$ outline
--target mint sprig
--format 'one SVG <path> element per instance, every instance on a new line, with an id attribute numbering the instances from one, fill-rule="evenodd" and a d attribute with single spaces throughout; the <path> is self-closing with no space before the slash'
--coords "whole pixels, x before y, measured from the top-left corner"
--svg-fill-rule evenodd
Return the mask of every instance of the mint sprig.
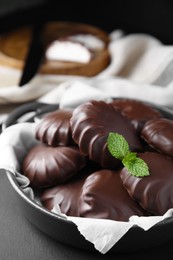
<path id="1" fill-rule="evenodd" d="M 128 143 L 123 136 L 117 133 L 114 133 L 110 132 L 108 138 L 107 142 L 108 144 L 108 149 L 112 156 L 120 160 L 124 160 L 122 159 L 127 156 L 129 152 L 129 147 Z"/>
<path id="2" fill-rule="evenodd" d="M 128 143 L 123 136 L 117 133 L 110 132 L 107 139 L 107 145 L 108 149 L 111 154 L 111 155 L 117 159 L 121 160 L 123 164 L 131 175 L 138 177 L 142 177 L 150 175 L 149 174 L 149 169 L 145 161 L 138 157 L 137 158 L 137 153 L 133 152 L 131 152 L 129 147 Z"/>

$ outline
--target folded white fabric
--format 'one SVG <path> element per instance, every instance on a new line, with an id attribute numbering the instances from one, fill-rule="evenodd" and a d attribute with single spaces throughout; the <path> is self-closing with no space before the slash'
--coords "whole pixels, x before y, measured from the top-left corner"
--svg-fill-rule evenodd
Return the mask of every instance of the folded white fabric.
<path id="1" fill-rule="evenodd" d="M 60 103 L 71 106 L 71 102 L 75 104 L 75 97 L 78 100 L 84 100 L 84 97 L 93 98 L 91 94 L 88 97 L 88 93 L 94 93 L 94 98 L 97 96 L 96 93 L 100 93 L 100 98 L 104 98 L 109 96 L 118 97 L 127 97 L 150 101 L 163 105 L 173 107 L 173 102 L 172 98 L 173 94 L 173 76 L 172 72 L 173 68 L 173 46 L 164 45 L 157 39 L 149 35 L 143 34 L 137 34 L 125 35 L 120 31 L 115 31 L 110 34 L 111 42 L 110 40 L 109 49 L 111 57 L 111 63 L 106 69 L 96 76 L 91 78 L 74 76 L 56 75 L 36 75 L 29 83 L 22 87 L 16 86 L 21 74 L 22 73 L 16 70 L 0 67 L 0 104 L 24 103 L 28 101 L 38 100 L 50 103 Z"/>

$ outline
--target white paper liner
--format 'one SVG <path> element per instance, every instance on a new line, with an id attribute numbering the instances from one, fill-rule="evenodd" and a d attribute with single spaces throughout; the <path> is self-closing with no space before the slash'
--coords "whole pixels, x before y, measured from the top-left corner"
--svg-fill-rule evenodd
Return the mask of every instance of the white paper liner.
<path id="1" fill-rule="evenodd" d="M 132 216 L 129 220 L 129 222 L 124 222 L 109 220 L 88 218 L 72 217 L 66 215 L 66 219 L 75 223 L 80 233 L 89 241 L 94 244 L 95 248 L 100 252 L 104 254 L 110 250 L 128 231 L 132 227 L 136 225 L 147 231 L 151 227 L 164 219 L 173 215 L 173 209 L 169 209 L 163 216 L 140 217 L 136 216 Z M 34 131 L 35 127 L 35 123 L 20 123 L 15 125 L 11 126 L 4 130 L 0 137 L 0 169 L 4 169 L 14 174 L 16 178 L 24 192 L 29 198 L 34 199 L 34 195 L 32 190 L 29 186 L 29 180 L 24 176 L 20 174 L 20 165 L 23 159 L 27 152 L 32 146 L 37 144 L 38 142 L 35 138 Z M 61 212 L 58 205 L 52 210 L 56 214 L 64 216 Z"/>

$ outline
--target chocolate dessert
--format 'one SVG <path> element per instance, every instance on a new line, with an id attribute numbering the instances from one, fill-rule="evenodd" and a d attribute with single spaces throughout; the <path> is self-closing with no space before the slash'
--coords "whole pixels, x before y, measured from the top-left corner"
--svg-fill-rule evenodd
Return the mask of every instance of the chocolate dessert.
<path id="1" fill-rule="evenodd" d="M 144 160 L 147 164 L 149 168 L 150 175 L 142 178 L 139 178 L 131 175 L 125 167 L 122 170 L 120 174 L 121 178 L 122 178 L 123 184 L 127 190 L 130 196 L 146 210 L 150 212 L 155 215 L 162 215 L 169 209 L 173 207 L 173 161 L 169 158 L 164 155 L 157 153 L 149 152 L 145 152 L 137 155 Z"/>
<path id="2" fill-rule="evenodd" d="M 122 115 L 116 108 L 112 103 L 107 103 L 103 101 L 88 101 L 74 109 L 73 114 L 70 121 L 71 125 L 72 132 L 72 136 L 75 141 L 78 145 L 81 153 L 87 156 L 92 160 L 97 162 L 103 167 L 113 169 L 119 164 L 119 161 L 112 157 L 108 151 L 106 142 L 109 132 L 116 132 L 124 136 L 128 142 L 130 146 L 132 151 L 141 151 L 143 148 L 142 143 L 136 132 L 134 128 L 127 118 Z"/>
<path id="3" fill-rule="evenodd" d="M 81 217 L 98 218 L 110 219 L 118 221 L 128 221 L 131 216 L 134 215 L 143 216 L 147 214 L 136 202 L 131 199 L 123 185 L 119 175 L 119 172 L 105 169 L 95 172 L 89 176 L 85 181 L 82 187 L 81 194 L 79 200 L 79 209 Z"/>
<path id="4" fill-rule="evenodd" d="M 74 142 L 71 135 L 70 120 L 70 119 L 72 115 L 72 110 L 62 109 L 46 114 L 36 126 L 36 138 L 42 142 L 47 144 L 51 146 L 66 145 L 74 145 Z"/>
<path id="5" fill-rule="evenodd" d="M 80 177 L 68 182 L 46 190 L 41 196 L 41 201 L 43 205 L 47 208 L 51 210 L 57 203 L 60 207 L 62 213 L 73 216 L 95 218 L 110 219 L 118 221 L 128 221 L 129 217 L 133 215 L 137 215 L 141 216 L 146 215 L 146 212 L 135 202 L 131 199 L 126 190 L 123 186 L 118 172 L 109 170 L 101 170 L 94 172 L 88 176 L 84 175 Z"/>
<path id="6" fill-rule="evenodd" d="M 173 207 L 172 195 L 173 177 L 173 163 L 171 150 L 173 141 L 172 137 L 173 125 L 172 121 L 162 117 L 161 113 L 140 101 L 123 99 L 118 99 L 115 101 L 109 102 L 92 100 L 78 106 L 73 111 L 61 110 L 49 113 L 38 123 L 35 129 L 35 137 L 41 142 L 30 150 L 24 159 L 22 167 L 23 174 L 27 176 L 35 190 L 39 190 L 42 205 L 49 210 L 51 210 L 58 205 L 63 213 L 72 216 L 95 218 L 103 218 L 120 221 L 128 221 L 132 215 L 144 216 L 163 215 L 168 209 Z M 116 137 L 116 142 L 108 143 Z M 144 145 L 145 141 L 149 146 Z"/>
<path id="7" fill-rule="evenodd" d="M 161 119 L 155 119 L 148 121 L 147 121 L 142 130 L 141 136 L 148 144 L 156 150 L 169 156 L 173 158 L 173 121 L 169 119 L 163 118 L 159 118 Z"/>
<path id="8" fill-rule="evenodd" d="M 145 102 L 139 101 L 140 100 L 128 99 L 123 98 L 121 99 L 115 99 L 113 102 L 117 109 L 119 109 L 123 115 L 130 119 L 136 130 L 140 133 L 146 121 L 150 120 L 151 119 L 160 118 L 164 116 L 156 109 L 152 107 Z"/>
<path id="9" fill-rule="evenodd" d="M 23 174 L 28 177 L 32 186 L 37 188 L 41 188 L 55 185 L 58 183 L 64 182 L 72 176 L 78 173 L 78 171 L 84 167 L 86 163 L 86 158 L 81 154 L 79 152 L 77 147 L 68 147 L 62 146 L 56 147 L 52 147 L 42 144 L 38 144 L 30 149 L 23 162 L 22 169 Z"/>
<path id="10" fill-rule="evenodd" d="M 41 194 L 40 196 L 40 200 L 43 206 L 49 210 L 52 210 L 58 204 L 60 208 L 63 213 L 68 215 L 71 216 L 79 216 L 79 213 L 78 202 L 81 191 L 81 189 L 85 180 L 94 170 L 91 166 L 90 168 L 86 165 L 83 169 L 79 171 L 79 173 L 68 180 L 64 183 L 59 184 L 53 187 L 45 189 Z"/>

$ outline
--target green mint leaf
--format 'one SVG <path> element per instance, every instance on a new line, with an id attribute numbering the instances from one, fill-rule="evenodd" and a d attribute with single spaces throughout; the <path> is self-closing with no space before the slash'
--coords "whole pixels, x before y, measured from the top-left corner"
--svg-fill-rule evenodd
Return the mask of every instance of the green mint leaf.
<path id="1" fill-rule="evenodd" d="M 121 160 L 128 155 L 129 151 L 130 152 L 128 143 L 123 136 L 117 133 L 114 133 L 110 132 L 108 136 L 107 142 L 107 146 L 109 151 L 112 155 L 114 157 L 120 160 Z"/>
<path id="2" fill-rule="evenodd" d="M 137 153 L 133 152 L 129 152 L 122 160 L 123 165 L 125 163 L 126 163 L 127 160 L 127 164 L 129 162 L 131 162 L 135 161 L 137 157 Z"/>
<path id="3" fill-rule="evenodd" d="M 137 157 L 137 153 L 133 152 L 130 152 L 129 146 L 128 143 L 123 136 L 117 133 L 110 132 L 107 139 L 107 145 L 108 149 L 112 156 L 122 161 L 123 165 L 124 165 L 131 175 L 138 177 L 142 177 L 150 175 L 149 174 L 149 169 L 145 161 L 140 158 Z"/>
<path id="4" fill-rule="evenodd" d="M 141 158 L 135 157 L 134 158 L 134 154 L 130 160 L 129 159 L 125 157 L 122 161 L 122 162 L 130 174 L 137 177 L 141 177 L 148 176 L 149 174 L 149 169 L 146 163 Z M 130 154 L 127 156 L 130 157 Z"/>

